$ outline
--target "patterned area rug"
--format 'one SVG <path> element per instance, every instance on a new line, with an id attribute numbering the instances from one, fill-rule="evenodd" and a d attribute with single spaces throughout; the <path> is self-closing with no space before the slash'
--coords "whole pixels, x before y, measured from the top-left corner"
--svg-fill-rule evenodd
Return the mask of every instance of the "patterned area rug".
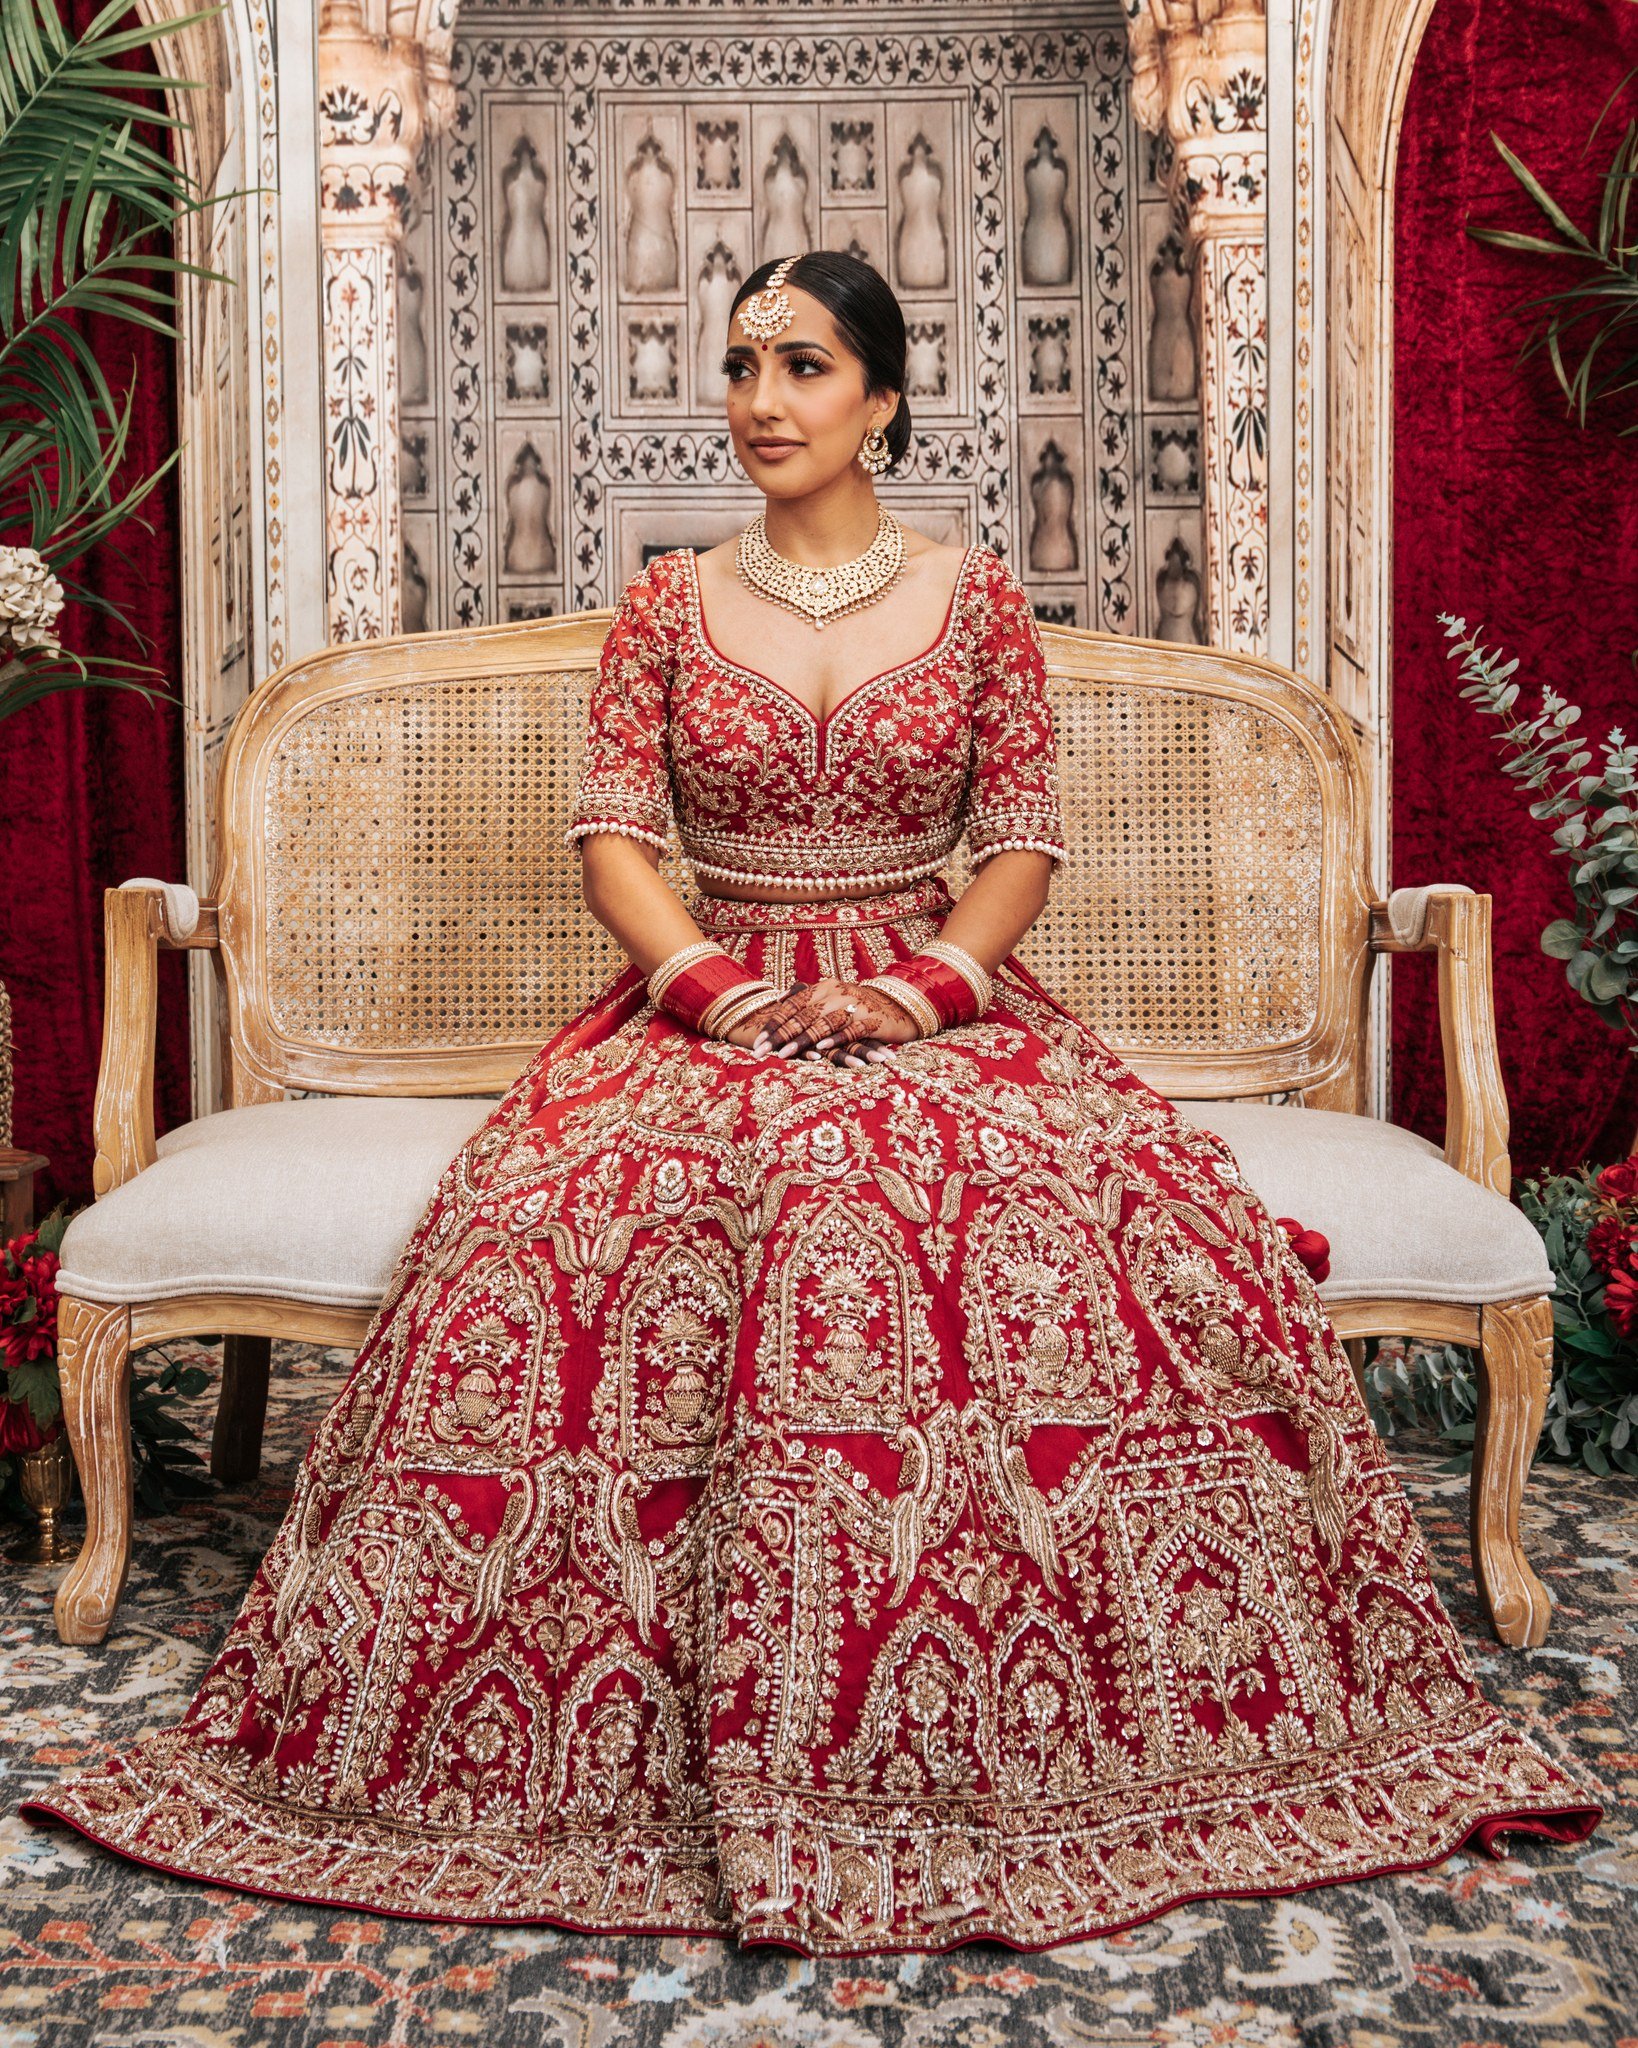
<path id="1" fill-rule="evenodd" d="M 61 1648 L 50 1623 L 50 1592 L 61 1569 L 0 1564 L 0 1750 L 6 1778 L 0 1810 L 0 2048 L 146 2043 L 202 2048 L 406 2048 L 473 2038 L 491 2047 L 638 2048 L 1021 2048 L 1372 2048 L 1401 2041 L 1436 2048 L 1638 2048 L 1638 1483 L 1538 1466 L 1526 1502 L 1528 1550 L 1557 1602 L 1552 1638 L 1540 1652 L 1503 1651 L 1481 1626 L 1470 1583 L 1464 1477 L 1440 1471 L 1436 1447 L 1395 1445 L 1447 1601 L 1491 1695 L 1606 1786 L 1610 1818 L 1578 1851 L 1516 1837 L 1508 1861 L 1458 1854 L 1430 1872 L 1261 1900 L 1185 1905 L 1129 1933 L 1027 1956 L 984 1942 L 942 1955 L 819 1961 L 701 1939 L 589 1937 L 555 1930 L 442 1926 L 281 1904 L 149 1872 L 15 1814 L 16 1801 L 75 1765 L 177 1718 L 216 1648 L 285 1507 L 301 1448 L 346 1375 L 347 1354 L 278 1347 L 262 1480 L 164 1518 L 139 1518 L 131 1581 L 113 1635 L 99 1651 Z M 192 1417 L 207 1432 L 213 1392 Z"/>

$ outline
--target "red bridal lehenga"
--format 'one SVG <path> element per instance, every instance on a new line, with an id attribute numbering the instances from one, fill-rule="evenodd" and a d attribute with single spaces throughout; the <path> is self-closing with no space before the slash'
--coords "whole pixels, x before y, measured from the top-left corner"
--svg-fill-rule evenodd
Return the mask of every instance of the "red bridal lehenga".
<path id="1" fill-rule="evenodd" d="M 1275 1892 L 1426 1865 L 1510 1828 L 1579 1841 L 1601 1817 L 1596 1798 L 1484 1699 L 1429 1576 L 1425 1549 L 1308 1273 L 1219 1138 L 1191 1125 L 1011 958 L 985 1014 L 860 1070 L 783 1060 L 698 1036 L 653 1007 L 632 965 L 554 1035 L 442 1175 L 347 1382 L 304 1458 L 290 1510 L 184 1720 L 26 1803 L 147 1865 L 280 1897 L 431 1918 L 718 1934 L 835 1955 L 946 1947 L 982 1936 L 1030 1949 L 1129 1925 L 1189 1898 Z M 770 981 L 879 973 L 936 934 L 953 898 L 938 874 L 963 828 L 976 861 L 1007 845 L 1063 850 L 1052 722 L 1028 598 L 991 551 L 969 549 L 936 645 L 858 688 L 823 722 L 776 682 L 722 658 L 707 636 L 691 554 L 661 556 L 627 586 L 605 649 L 573 824 L 664 844 L 673 812 L 697 875 L 817 883 L 801 904 L 689 899 L 705 933 Z"/>

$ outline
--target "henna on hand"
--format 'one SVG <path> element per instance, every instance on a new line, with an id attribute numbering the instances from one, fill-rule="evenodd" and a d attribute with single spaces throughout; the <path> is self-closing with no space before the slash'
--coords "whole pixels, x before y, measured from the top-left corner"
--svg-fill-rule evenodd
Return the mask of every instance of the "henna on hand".
<path id="1" fill-rule="evenodd" d="M 752 1043 L 752 1051 L 766 1054 L 779 1051 L 785 1038 L 795 1036 L 808 1013 L 810 995 L 815 984 L 798 980 L 769 1009 L 759 1014 L 759 1029 Z"/>
<path id="2" fill-rule="evenodd" d="M 837 1048 L 846 1049 L 863 1040 L 891 1044 L 907 1042 L 920 1034 L 914 1020 L 869 983 L 830 978 L 809 986 L 791 1014 L 774 1021 L 756 1047 L 786 1057 L 831 1057 Z"/>

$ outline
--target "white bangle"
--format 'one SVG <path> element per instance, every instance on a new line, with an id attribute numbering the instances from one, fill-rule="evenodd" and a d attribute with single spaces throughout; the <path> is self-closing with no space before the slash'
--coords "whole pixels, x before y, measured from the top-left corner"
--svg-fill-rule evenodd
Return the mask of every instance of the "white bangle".
<path id="1" fill-rule="evenodd" d="M 920 1036 L 929 1037 L 937 1034 L 942 1027 L 942 1021 L 936 1008 L 921 990 L 888 973 L 871 976 L 863 985 L 878 989 L 907 1013 L 918 1026 Z"/>
<path id="2" fill-rule="evenodd" d="M 993 992 L 993 981 L 989 973 L 975 957 L 955 943 L 942 938 L 935 938 L 922 944 L 919 950 L 922 954 L 938 959 L 962 976 L 974 993 L 980 1016 L 988 1008 Z"/>
<path id="3" fill-rule="evenodd" d="M 771 982 L 759 981 L 728 990 L 712 1004 L 700 1021 L 701 1035 L 723 1038 L 747 1016 L 764 1007 L 781 993 Z"/>
<path id="4" fill-rule="evenodd" d="M 650 999 L 657 1007 L 666 989 L 679 973 L 696 962 L 724 950 L 716 941 L 702 940 L 687 945 L 661 961 L 647 978 L 647 991 Z"/>

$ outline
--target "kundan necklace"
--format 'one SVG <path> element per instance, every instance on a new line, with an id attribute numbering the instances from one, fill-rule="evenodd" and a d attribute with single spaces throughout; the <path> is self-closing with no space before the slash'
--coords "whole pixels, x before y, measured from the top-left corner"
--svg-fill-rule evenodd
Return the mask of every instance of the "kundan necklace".
<path id="1" fill-rule="evenodd" d="M 830 621 L 876 601 L 897 581 L 905 560 L 904 528 L 882 507 L 875 537 L 864 553 L 850 561 L 825 567 L 798 564 L 778 554 L 767 540 L 764 516 L 760 512 L 739 536 L 735 562 L 742 582 L 763 596 L 806 619 L 819 631 Z"/>

